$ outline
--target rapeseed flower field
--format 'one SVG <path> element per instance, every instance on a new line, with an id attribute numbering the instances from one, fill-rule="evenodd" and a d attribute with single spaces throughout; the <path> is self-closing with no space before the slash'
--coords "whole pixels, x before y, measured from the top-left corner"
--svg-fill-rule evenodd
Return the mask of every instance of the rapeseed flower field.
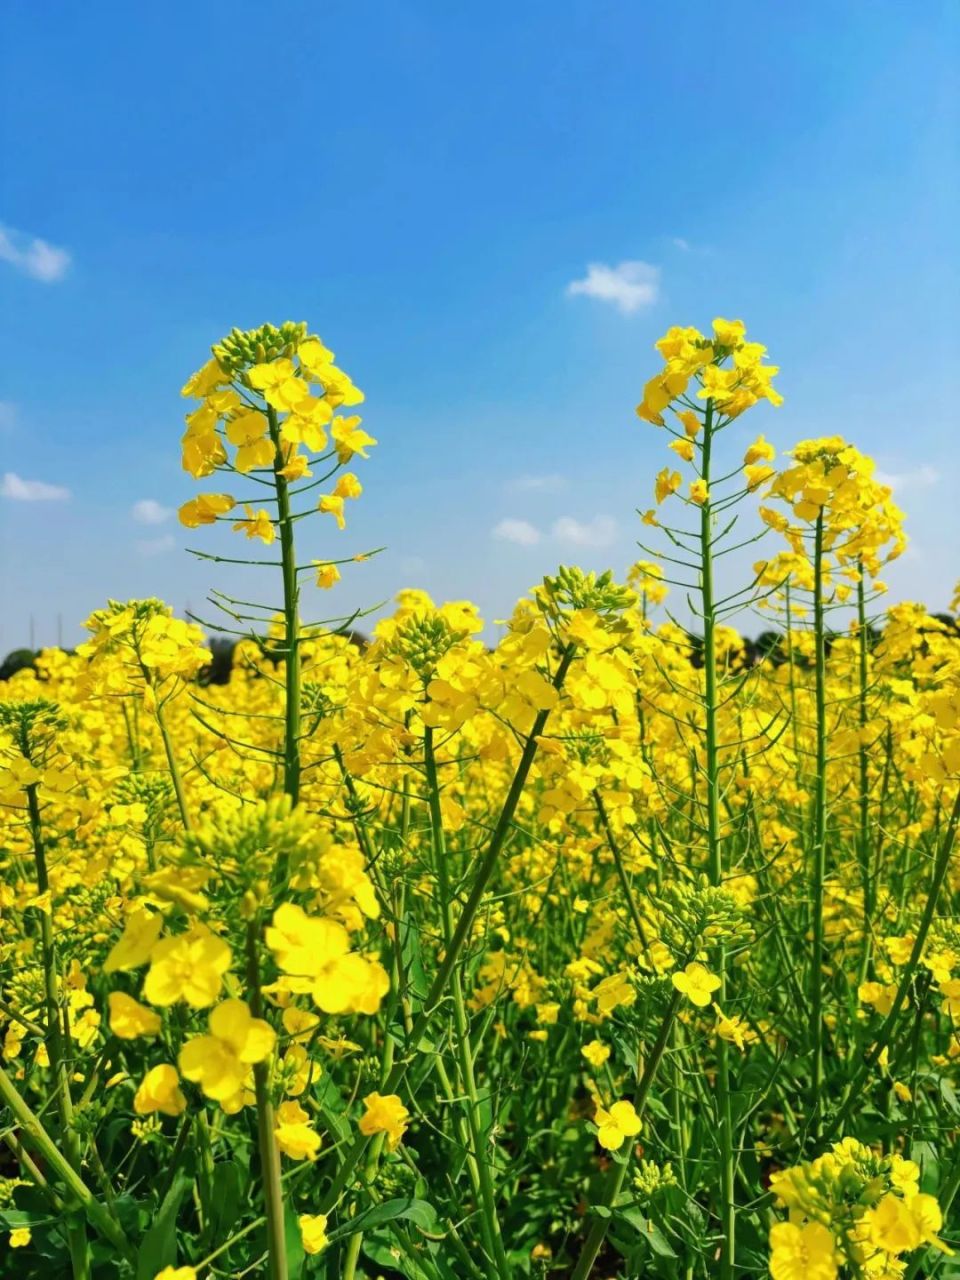
<path id="1" fill-rule="evenodd" d="M 637 560 L 624 581 L 563 566 L 520 600 L 491 648 L 474 605 L 405 590 L 358 644 L 356 616 L 336 618 L 337 583 L 370 553 L 349 548 L 351 510 L 377 446 L 361 417 L 362 392 L 304 323 L 230 332 L 188 382 L 182 464 L 199 488 L 179 512 L 215 578 L 218 557 L 202 549 L 204 526 L 229 524 L 251 585 L 244 600 L 212 588 L 211 619 L 181 620 L 160 600 L 109 601 L 92 612 L 78 650 L 49 649 L 0 687 L 0 958 L 0 1269 L 5 1276 L 99 1280 L 201 1280 L 246 1276 L 506 1280 L 513 1276 L 907 1280 L 958 1275 L 960 940 L 956 838 L 960 814 L 960 630 L 919 602 L 884 606 L 882 571 L 905 547 L 903 517 L 867 455 L 840 436 L 803 440 L 781 458 L 761 434 L 742 452 L 727 429 L 764 401 L 777 407 L 776 368 L 739 320 L 716 319 L 706 330 L 674 326 L 661 339 L 638 405 L 638 428 L 663 438 L 664 468 L 643 482 Z M 302 561 L 296 535 L 303 519 L 322 521 L 342 554 Z M 213 625 L 236 643 L 229 681 L 208 680 Z M 721 567 L 746 547 L 753 567 L 733 589 Z M 760 616 L 770 643 L 749 647 L 736 627 Z"/>

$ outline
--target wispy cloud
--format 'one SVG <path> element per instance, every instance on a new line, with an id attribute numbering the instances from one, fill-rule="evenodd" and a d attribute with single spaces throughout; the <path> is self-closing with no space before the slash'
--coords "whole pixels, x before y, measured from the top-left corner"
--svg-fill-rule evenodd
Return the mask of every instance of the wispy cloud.
<path id="1" fill-rule="evenodd" d="M 0 496 L 13 500 L 30 502 L 41 501 L 61 501 L 70 498 L 70 491 L 64 487 L 37 480 L 27 480 L 12 472 L 6 472 L 0 482 Z"/>
<path id="2" fill-rule="evenodd" d="M 537 544 L 541 538 L 540 532 L 536 527 L 526 520 L 511 518 L 503 518 L 492 530 L 493 537 L 523 546 L 532 546 Z"/>
<path id="3" fill-rule="evenodd" d="M 934 467 L 928 464 L 924 464 L 917 468 L 900 472 L 886 472 L 879 470 L 875 472 L 875 479 L 880 483 L 888 486 L 895 492 L 901 492 L 905 489 L 914 490 L 928 488 L 938 483 L 941 474 Z"/>
<path id="4" fill-rule="evenodd" d="M 66 249 L 53 245 L 42 239 L 19 232 L 9 227 L 0 226 L 0 258 L 25 275 L 44 283 L 55 283 L 63 278 L 71 264 L 71 255 Z"/>
<path id="5" fill-rule="evenodd" d="M 154 539 L 139 540 L 136 545 L 138 551 L 141 555 L 149 557 L 162 554 L 173 549 L 176 544 L 176 540 L 172 534 L 166 534 Z"/>
<path id="6" fill-rule="evenodd" d="M 682 237 L 672 237 L 671 242 L 674 247 L 684 252 L 689 252 L 692 246 L 689 241 Z"/>
<path id="7" fill-rule="evenodd" d="M 561 517 L 554 522 L 551 530 L 553 537 L 560 541 L 582 547 L 600 548 L 609 546 L 615 541 L 617 530 L 616 523 L 610 516 L 598 515 L 588 521 L 582 522 L 570 516 Z"/>
<path id="8" fill-rule="evenodd" d="M 520 475 L 507 481 L 505 488 L 513 492 L 528 492 L 557 493 L 563 491 L 567 486 L 567 481 L 565 477 L 556 473 L 538 475 L 534 474 Z"/>
<path id="9" fill-rule="evenodd" d="M 586 276 L 569 284 L 566 291 L 569 296 L 583 295 L 615 305 L 623 314 L 631 314 L 656 302 L 659 295 L 660 269 L 655 266 L 636 259 L 613 266 L 602 263 L 589 263 Z"/>
<path id="10" fill-rule="evenodd" d="M 17 407 L 13 402 L 5 401 L 0 401 L 0 432 L 5 432 L 12 431 L 16 424 L 18 415 L 17 411 Z"/>
<path id="11" fill-rule="evenodd" d="M 138 500 L 130 510 L 134 520 L 139 523 L 147 525 L 157 525 L 165 523 L 173 514 L 173 509 L 165 506 L 152 498 Z"/>

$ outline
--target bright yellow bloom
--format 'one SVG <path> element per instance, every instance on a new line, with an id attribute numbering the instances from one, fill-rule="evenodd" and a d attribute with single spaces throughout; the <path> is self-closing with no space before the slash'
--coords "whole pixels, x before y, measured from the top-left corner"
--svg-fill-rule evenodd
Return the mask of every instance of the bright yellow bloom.
<path id="1" fill-rule="evenodd" d="M 595 1039 L 581 1048 L 581 1054 L 593 1067 L 599 1068 L 609 1059 L 611 1051 L 609 1046 L 597 1039 Z"/>
<path id="2" fill-rule="evenodd" d="M 772 477 L 775 473 L 774 468 L 763 464 L 757 464 L 755 465 L 749 465 L 744 467 L 744 475 L 747 487 L 751 491 L 755 489 Z"/>
<path id="3" fill-rule="evenodd" d="M 345 527 L 344 508 L 344 500 L 342 496 L 336 495 L 324 495 L 319 499 L 318 508 L 321 513 L 334 515 L 339 529 L 343 531 Z"/>
<path id="4" fill-rule="evenodd" d="M 406 1129 L 409 1113 L 397 1095 L 382 1095 L 374 1091 L 363 1099 L 366 1110 L 359 1122 L 360 1132 L 368 1136 L 381 1132 L 386 1133 L 388 1149 L 392 1150 L 398 1146 Z"/>
<path id="5" fill-rule="evenodd" d="M 317 569 L 316 581 L 316 585 L 323 589 L 330 589 L 342 578 L 338 566 L 330 562 L 313 561 Z"/>
<path id="6" fill-rule="evenodd" d="M 686 965 L 683 972 L 671 974 L 671 979 L 674 987 L 689 998 L 693 1004 L 699 1007 L 705 1007 L 710 1004 L 712 993 L 721 986 L 721 980 L 700 963 L 692 962 Z"/>
<path id="7" fill-rule="evenodd" d="M 689 463 L 692 462 L 695 455 L 695 446 L 691 440 L 685 438 L 675 440 L 670 443 L 669 448 L 684 461 Z"/>
<path id="8" fill-rule="evenodd" d="M 730 348 L 738 346 L 743 340 L 746 332 L 746 326 L 742 320 L 729 321 L 722 318 L 714 318 L 713 323 L 713 328 L 716 344 Z"/>
<path id="9" fill-rule="evenodd" d="M 310 992 L 317 1006 L 326 1013 L 358 1012 L 375 1013 L 389 986 L 389 980 L 380 962 L 350 951 L 350 936 L 342 924 L 326 917 L 310 917 L 296 904 L 284 903 L 274 912 L 272 924 L 265 931 L 265 940 L 282 972 L 290 976 L 284 981 L 287 989 L 297 992 Z"/>
<path id="10" fill-rule="evenodd" d="M 607 1150 L 618 1150 L 627 1137 L 635 1137 L 641 1130 L 641 1121 L 633 1105 L 630 1101 L 621 1100 L 612 1104 L 609 1110 L 598 1106 L 595 1115 L 595 1122 L 598 1128 L 597 1141 Z"/>
<path id="11" fill-rule="evenodd" d="M 307 458 L 302 454 L 287 450 L 285 464 L 279 472 L 288 482 L 293 483 L 313 475 L 309 467 Z"/>
<path id="12" fill-rule="evenodd" d="M 698 415 L 692 410 L 677 410 L 677 416 L 684 428 L 686 434 L 689 439 L 694 439 L 702 428 L 702 422 Z"/>
<path id="13" fill-rule="evenodd" d="M 134 1039 L 140 1036 L 157 1035 L 162 1028 L 161 1017 L 125 993 L 119 992 L 111 992 L 108 997 L 110 1029 L 119 1039 Z"/>
<path id="14" fill-rule="evenodd" d="M 144 983 L 143 994 L 150 1003 L 162 1007 L 171 1005 L 182 999 L 195 1008 L 204 1008 L 214 1004 L 220 992 L 223 975 L 231 964 L 230 946 L 204 926 L 199 924 L 184 934 L 165 938 L 156 944 L 151 954 L 151 965 Z"/>
<path id="15" fill-rule="evenodd" d="M 327 1243 L 326 1229 L 328 1220 L 326 1215 L 320 1214 L 315 1215 L 303 1214 L 298 1217 L 298 1221 L 304 1252 L 311 1255 L 321 1252 Z"/>
<path id="16" fill-rule="evenodd" d="M 179 1087 L 179 1077 L 175 1067 L 169 1064 L 161 1064 L 149 1070 L 137 1090 L 134 1099 L 133 1108 L 136 1114 L 141 1115 L 150 1114 L 158 1111 L 164 1114 L 174 1116 L 182 1114 L 186 1107 L 186 1099 Z"/>
<path id="17" fill-rule="evenodd" d="M 952 978 L 947 981 L 941 981 L 938 988 L 943 1000 L 943 1010 L 953 1019 L 960 1021 L 960 979 Z"/>
<path id="18" fill-rule="evenodd" d="M 275 1120 L 275 1139 L 282 1153 L 294 1159 L 315 1160 L 321 1144 L 321 1138 L 309 1125 L 309 1114 L 295 1101 L 285 1101 L 277 1108 Z"/>
<path id="19" fill-rule="evenodd" d="M 197 1280 L 197 1272 L 192 1266 L 183 1266 L 179 1267 L 167 1266 L 155 1276 L 154 1280 Z"/>
<path id="20" fill-rule="evenodd" d="M 215 523 L 218 516 L 229 512 L 235 505 L 234 499 L 227 494 L 201 494 L 183 504 L 178 513 L 181 524 L 189 528 L 196 528 L 202 525 Z"/>
<path id="21" fill-rule="evenodd" d="M 270 406 L 282 412 L 294 410 L 303 402 L 310 398 L 309 388 L 296 374 L 292 361 L 284 357 L 274 361 L 255 365 L 249 369 L 247 375 L 252 386 L 261 393 Z"/>
<path id="22" fill-rule="evenodd" d="M 163 915 L 140 909 L 128 917 L 121 937 L 111 950 L 104 963 L 104 972 L 109 974 L 118 971 L 126 971 L 137 968 L 147 963 L 163 929 Z"/>
<path id="23" fill-rule="evenodd" d="M 184 1044 L 179 1056 L 179 1067 L 184 1078 L 199 1084 L 205 1095 L 215 1101 L 229 1102 L 236 1098 L 245 1088 L 250 1066 L 266 1059 L 272 1052 L 276 1038 L 273 1028 L 263 1019 L 253 1017 L 245 1000 L 229 999 L 214 1007 L 209 1016 L 210 1034 L 192 1037 Z"/>
<path id="24" fill-rule="evenodd" d="M 698 505 L 702 505 L 708 501 L 709 497 L 709 491 L 706 482 L 702 479 L 696 479 L 690 483 L 690 500 Z"/>
<path id="25" fill-rule="evenodd" d="M 743 461 L 746 467 L 759 462 L 770 462 L 776 457 L 776 451 L 774 446 L 767 442 L 764 436 L 760 435 L 747 449 L 744 455 Z"/>
<path id="26" fill-rule="evenodd" d="M 222 385 L 229 380 L 215 358 L 211 359 L 188 379 L 181 391 L 181 395 L 185 398 L 204 398 L 217 387 Z"/>
<path id="27" fill-rule="evenodd" d="M 30 1244 L 32 1237 L 30 1228 L 22 1227 L 11 1231 L 9 1237 L 9 1244 L 10 1248 L 20 1248 L 25 1247 Z"/>
<path id="28" fill-rule="evenodd" d="M 331 433 L 339 460 L 342 464 L 347 462 L 355 455 L 367 458 L 366 448 L 376 445 L 378 441 L 359 428 L 361 417 L 335 418 L 331 428 Z"/>
<path id="29" fill-rule="evenodd" d="M 334 492 L 337 497 L 348 499 L 357 499 L 362 493 L 362 486 L 354 473 L 347 472 L 340 476 L 336 485 Z"/>
<path id="30" fill-rule="evenodd" d="M 253 509 L 249 504 L 245 504 L 246 518 L 233 524 L 233 531 L 243 531 L 248 539 L 259 538 L 267 545 L 271 545 L 276 537 L 276 530 L 269 513 L 264 509 L 260 509 L 254 514 Z"/>
<path id="31" fill-rule="evenodd" d="M 679 472 L 672 471 L 668 468 L 664 468 L 658 473 L 655 483 L 655 500 L 658 504 L 662 502 L 679 488 L 682 482 L 682 478 Z"/>
<path id="32" fill-rule="evenodd" d="M 873 981 L 861 983 L 858 989 L 858 996 L 860 1001 L 865 1004 L 872 1005 L 880 1015 L 885 1016 L 891 1010 L 898 989 L 896 983 L 884 984 Z"/>
<path id="33" fill-rule="evenodd" d="M 779 1222 L 770 1229 L 771 1260 L 770 1271 L 773 1280 L 833 1280 L 838 1275 L 840 1259 L 832 1233 L 822 1224 L 815 1222 L 798 1225 L 792 1222 Z"/>
<path id="34" fill-rule="evenodd" d="M 724 1014 L 718 1005 L 714 1003 L 713 1007 L 718 1019 L 716 1030 L 720 1038 L 734 1044 L 743 1052 L 747 1044 L 754 1043 L 758 1038 L 755 1032 L 737 1015 L 729 1016 Z"/>

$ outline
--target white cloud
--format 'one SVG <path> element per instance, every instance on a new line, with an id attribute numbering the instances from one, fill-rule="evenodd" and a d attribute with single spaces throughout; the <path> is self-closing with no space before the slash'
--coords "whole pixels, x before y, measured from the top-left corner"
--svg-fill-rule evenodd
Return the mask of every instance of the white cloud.
<path id="1" fill-rule="evenodd" d="M 936 469 L 928 464 L 924 464 L 915 469 L 902 472 L 884 472 L 879 470 L 875 472 L 875 479 L 880 483 L 888 486 L 895 492 L 899 492 L 905 489 L 917 489 L 928 488 L 938 483 L 941 475 Z"/>
<path id="2" fill-rule="evenodd" d="M 53 283 L 62 279 L 70 266 L 71 256 L 69 252 L 42 239 L 30 236 L 7 227 L 0 226 L 0 260 L 5 261 L 24 274 L 45 283 Z"/>
<path id="3" fill-rule="evenodd" d="M 586 522 L 581 522 L 570 516 L 561 517 L 554 522 L 551 532 L 556 539 L 581 547 L 603 548 L 611 545 L 616 537 L 617 529 L 614 521 L 610 516 L 598 515 Z"/>
<path id="4" fill-rule="evenodd" d="M 173 509 L 165 506 L 153 499 L 142 499 L 133 504 L 131 511 L 134 520 L 139 523 L 147 525 L 158 525 L 166 522 L 173 514 Z"/>
<path id="5" fill-rule="evenodd" d="M 690 242 L 682 237 L 672 237 L 672 244 L 678 249 L 684 252 L 690 251 L 691 247 Z"/>
<path id="6" fill-rule="evenodd" d="M 601 263 L 590 263 L 585 278 L 570 283 L 566 290 L 568 295 L 585 295 L 614 305 L 624 314 L 631 314 L 656 302 L 659 295 L 660 269 L 650 264 L 636 260 L 622 262 L 614 267 Z"/>
<path id="7" fill-rule="evenodd" d="M 176 544 L 176 540 L 172 534 L 166 534 L 154 539 L 141 540 L 136 543 L 139 554 L 146 556 L 156 556 L 173 549 Z"/>
<path id="8" fill-rule="evenodd" d="M 531 492 L 556 493 L 566 489 L 567 481 L 565 477 L 556 473 L 538 475 L 530 474 L 518 476 L 508 481 L 505 487 L 510 491 L 519 492 Z"/>
<path id="9" fill-rule="evenodd" d="M 0 482 L 0 496 L 14 500 L 31 502 L 36 501 L 59 501 L 68 499 L 70 495 L 68 488 L 37 480 L 25 480 L 15 473 L 7 471 Z"/>
<path id="10" fill-rule="evenodd" d="M 538 529 L 526 520 L 511 518 L 504 518 L 493 528 L 492 533 L 494 537 L 523 546 L 532 546 L 537 544 L 540 540 L 541 535 Z"/>

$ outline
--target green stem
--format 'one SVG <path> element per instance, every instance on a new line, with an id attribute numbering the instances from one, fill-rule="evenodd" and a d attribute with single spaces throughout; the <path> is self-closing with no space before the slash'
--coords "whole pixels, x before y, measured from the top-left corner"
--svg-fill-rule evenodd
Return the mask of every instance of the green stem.
<path id="1" fill-rule="evenodd" d="M 161 700 L 157 697 L 154 689 L 154 695 L 156 700 L 155 711 L 155 716 L 160 733 L 177 802 L 184 830 L 189 831 L 191 826 L 186 800 L 185 791 L 171 736 L 166 721 Z M 148 673 L 144 668 L 144 678 L 148 680 Z"/>
<path id="2" fill-rule="evenodd" d="M 81 1207 L 89 1223 L 127 1259 L 132 1259 L 133 1251 L 122 1230 L 107 1208 L 97 1200 L 69 1161 L 63 1154 L 20 1094 L 4 1069 L 0 1067 L 0 1098 L 9 1109 L 21 1128 L 25 1142 L 55 1173 L 67 1191 Z"/>
<path id="3" fill-rule="evenodd" d="M 348 1238 L 341 1280 L 354 1280 L 363 1237 L 362 1231 L 358 1231 Z M 363 1181 L 371 1188 L 376 1178 L 379 1162 L 386 1135 L 381 1133 L 376 1135 L 370 1146 L 363 1172 Z M 381 1083 L 387 1078 L 393 1062 L 395 1041 L 388 1031 L 384 1037 L 384 1044 L 381 1063 Z"/>
<path id="4" fill-rule="evenodd" d="M 80 1141 L 75 1126 L 69 1067 L 65 1054 L 66 1012 L 61 1008 L 59 968 L 52 921 L 52 903 L 48 902 L 47 907 L 38 909 L 44 982 L 46 1029 L 45 1040 L 53 1076 L 59 1120 L 60 1139 L 70 1165 L 79 1176 L 82 1163 Z M 50 895 L 50 888 L 37 785 L 33 782 L 26 789 L 31 836 L 39 896 Z M 78 1280 L 87 1280 L 91 1274 L 91 1255 L 84 1225 L 68 1218 L 66 1228 L 74 1276 Z"/>
<path id="5" fill-rule="evenodd" d="M 724 877 L 722 838 L 720 823 L 720 764 L 718 740 L 718 708 L 716 630 L 716 608 L 713 577 L 713 520 L 710 494 L 712 449 L 714 428 L 713 401 L 708 399 L 705 413 L 701 454 L 701 475 L 707 487 L 707 498 L 701 508 L 701 608 L 704 631 L 704 650 L 705 775 L 707 819 L 708 871 L 711 884 L 721 887 Z M 722 1038 L 718 1044 L 717 1100 L 720 1124 L 719 1129 L 722 1243 L 719 1274 L 722 1280 L 732 1280 L 734 1271 L 736 1216 L 735 1160 L 729 1067 L 729 1047 Z M 718 960 L 721 1005 L 726 1004 L 726 958 L 722 948 Z"/>
<path id="6" fill-rule="evenodd" d="M 842 1102 L 824 1135 L 825 1141 L 841 1129 L 853 1105 L 861 1103 L 861 1091 L 870 1073 L 891 1039 L 903 1007 L 907 999 L 933 919 L 937 902 L 947 874 L 960 822 L 960 789 L 959 787 L 938 852 L 924 908 L 908 961 L 903 970 L 893 1002 L 874 1044 L 847 1088 Z"/>
<path id="7" fill-rule="evenodd" d="M 253 1065 L 261 1175 L 265 1207 L 269 1276 L 271 1280 L 288 1280 L 283 1194 L 280 1173 L 280 1154 L 275 1135 L 274 1113 L 270 1085 L 270 1071 L 268 1062 L 260 1062 Z M 257 921 L 249 921 L 247 928 L 246 950 L 247 964 L 247 980 L 250 996 L 250 1008 L 254 1017 L 263 1018 L 263 1002 L 260 985 L 258 946 L 259 927 Z"/>
<path id="8" fill-rule="evenodd" d="M 640 914 L 623 863 L 621 851 L 615 838 L 603 800 L 598 790 L 594 790 L 593 797 L 609 849 L 610 849 L 629 913 L 644 953 L 648 954 L 648 943 Z"/>
<path id="9" fill-rule="evenodd" d="M 869 779 L 868 756 L 865 740 L 868 718 L 868 652 L 864 578 L 865 570 L 861 559 L 858 566 L 860 574 L 857 585 L 858 651 L 858 714 L 859 730 L 858 757 L 858 852 L 861 869 L 863 900 L 862 918 L 863 944 L 860 973 L 861 982 L 865 980 L 869 971 L 872 947 L 873 883 L 871 872 L 869 818 Z"/>
<path id="10" fill-rule="evenodd" d="M 439 968 L 410 1033 L 409 1043 L 414 1053 L 446 991 L 451 975 L 456 967 L 504 845 L 511 830 L 516 809 L 538 750 L 538 739 L 546 726 L 550 712 L 538 711 L 523 750 L 506 798 L 486 851 L 480 863 L 472 888 Z M 360 1133 L 348 1150 L 327 1194 L 321 1212 L 331 1212 L 361 1159 L 369 1139 Z M 383 1093 L 394 1093 L 401 1083 L 413 1058 L 409 1055 L 396 1063 L 383 1088 Z M 559 692 L 575 655 L 575 645 L 571 643 L 565 648 L 552 683 Z"/>
<path id="11" fill-rule="evenodd" d="M 636 1092 L 634 1103 L 638 1116 L 642 1116 L 680 1004 L 681 993 L 674 991 Z M 571 1274 L 571 1280 L 587 1280 L 605 1238 L 610 1222 L 610 1215 L 595 1217 L 574 1270 Z M 621 1190 L 630 1160 L 625 1158 L 614 1162 L 609 1173 L 603 1195 L 599 1203 L 602 1209 L 610 1210 Z"/>
<path id="12" fill-rule="evenodd" d="M 294 804 L 298 803 L 301 771 L 300 744 L 301 667 L 300 658 L 299 593 L 294 540 L 294 528 L 290 507 L 288 483 L 280 470 L 285 466 L 276 411 L 269 407 L 267 411 L 271 439 L 275 447 L 274 476 L 277 498 L 284 602 L 285 640 L 284 663 L 285 685 L 284 790 Z"/>
<path id="13" fill-rule="evenodd" d="M 509 1280 L 509 1267 L 502 1239 L 496 1205 L 496 1198 L 484 1141 L 480 1101 L 477 1089 L 469 1026 L 464 1001 L 460 968 L 456 967 L 450 974 L 455 1026 L 455 1044 L 462 1081 L 467 1097 L 466 1111 L 471 1150 L 477 1167 L 481 1200 L 481 1229 L 487 1249 L 496 1261 L 496 1274 L 503 1280 Z M 434 746 L 433 729 L 427 726 L 424 735 L 425 766 L 434 861 L 438 876 L 445 947 L 450 948 L 453 936 L 453 927 L 446 843 L 440 801 L 440 788 Z"/>
<path id="14" fill-rule="evenodd" d="M 824 1040 L 823 997 L 824 931 L 824 890 L 826 873 L 827 769 L 826 684 L 823 581 L 824 535 L 822 509 L 816 519 L 813 572 L 814 578 L 815 705 L 816 711 L 816 750 L 814 814 L 811 866 L 812 943 L 810 961 L 810 1005 L 811 1079 L 810 1120 L 814 1139 L 820 1139 L 822 1127 L 823 1054 Z"/>

